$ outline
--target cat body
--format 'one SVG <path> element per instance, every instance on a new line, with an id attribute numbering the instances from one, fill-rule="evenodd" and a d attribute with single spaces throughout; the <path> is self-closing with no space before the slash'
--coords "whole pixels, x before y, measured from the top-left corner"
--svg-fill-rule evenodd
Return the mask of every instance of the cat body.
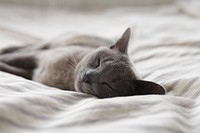
<path id="1" fill-rule="evenodd" d="M 145 94 L 164 94 L 165 90 L 159 85 L 155 83 L 141 80 L 138 75 L 129 59 L 127 52 L 129 38 L 130 36 L 130 29 L 127 29 L 120 39 L 115 43 L 112 42 L 106 39 L 101 38 L 92 36 L 81 35 L 73 37 L 66 36 L 47 42 L 39 44 L 23 46 L 24 47 L 13 47 L 1 50 L 0 61 L 0 70 L 20 76 L 50 86 L 65 90 L 84 92 L 85 93 L 94 95 L 100 98 L 105 98 L 109 97 L 122 96 L 136 95 Z"/>

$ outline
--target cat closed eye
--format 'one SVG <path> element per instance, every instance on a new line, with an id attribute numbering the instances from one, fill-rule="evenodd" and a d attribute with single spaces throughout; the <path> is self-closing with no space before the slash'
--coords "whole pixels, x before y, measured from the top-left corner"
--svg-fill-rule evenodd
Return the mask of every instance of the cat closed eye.
<path id="1" fill-rule="evenodd" d="M 112 63 L 114 60 L 115 59 L 110 58 L 102 60 L 102 63 L 109 64 L 107 63 Z"/>
<path id="2" fill-rule="evenodd" d="M 95 68 L 98 68 L 99 67 L 101 62 L 100 63 L 100 58 L 97 58 L 95 62 L 92 66 Z"/>

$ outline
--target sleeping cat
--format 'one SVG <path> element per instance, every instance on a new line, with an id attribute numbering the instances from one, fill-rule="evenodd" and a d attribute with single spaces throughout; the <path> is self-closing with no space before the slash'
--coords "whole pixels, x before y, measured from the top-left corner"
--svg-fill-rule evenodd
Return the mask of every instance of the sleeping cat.
<path id="1" fill-rule="evenodd" d="M 165 94 L 165 89 L 159 85 L 153 82 L 141 80 L 141 79 L 136 72 L 129 58 L 127 53 L 129 40 L 131 32 L 131 28 L 128 28 L 121 37 L 114 43 L 108 40 L 102 38 L 90 36 L 82 35 L 74 37 L 62 38 L 58 38 L 57 40 L 39 44 L 22 46 L 23 47 L 12 47 L 1 50 L 0 61 L 0 71 L 8 72 L 9 73 L 24 77 L 24 78 L 39 82 L 49 86 L 56 87 L 60 89 L 81 92 L 93 95 L 100 98 L 105 98 L 121 96 L 126 96 L 150 94 Z"/>

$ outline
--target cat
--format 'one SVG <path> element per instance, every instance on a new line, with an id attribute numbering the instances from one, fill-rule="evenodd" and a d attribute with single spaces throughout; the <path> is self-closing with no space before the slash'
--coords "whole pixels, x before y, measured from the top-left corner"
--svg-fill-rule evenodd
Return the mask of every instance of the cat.
<path id="1" fill-rule="evenodd" d="M 48 86 L 55 87 L 64 90 L 74 91 L 86 93 L 95 96 L 99 98 L 106 98 L 123 96 L 127 96 L 151 94 L 160 94 L 162 95 L 166 93 L 165 89 L 160 85 L 156 83 L 149 81 L 142 80 L 136 71 L 132 63 L 129 58 L 127 51 L 128 51 L 128 46 L 131 33 L 131 29 L 129 27 L 118 40 L 114 44 L 112 41 L 98 37 L 91 36 L 87 35 L 80 35 L 73 37 L 68 37 L 64 36 L 65 39 L 59 38 L 55 41 L 45 42 L 46 43 L 28 45 L 20 47 L 12 47 L 1 50 L 0 55 L 0 71 L 2 71 L 17 75 L 34 81 L 39 82 Z"/>

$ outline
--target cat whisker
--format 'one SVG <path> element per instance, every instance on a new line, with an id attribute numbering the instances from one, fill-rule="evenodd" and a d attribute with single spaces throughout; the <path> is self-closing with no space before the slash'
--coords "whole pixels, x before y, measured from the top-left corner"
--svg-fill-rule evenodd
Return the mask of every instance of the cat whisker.
<path id="1" fill-rule="evenodd" d="M 65 58 L 67 59 L 65 59 L 67 62 L 66 67 L 70 67 L 71 69 L 75 70 L 77 63 L 74 58 L 74 57 L 71 56 L 69 57 L 66 56 Z"/>

